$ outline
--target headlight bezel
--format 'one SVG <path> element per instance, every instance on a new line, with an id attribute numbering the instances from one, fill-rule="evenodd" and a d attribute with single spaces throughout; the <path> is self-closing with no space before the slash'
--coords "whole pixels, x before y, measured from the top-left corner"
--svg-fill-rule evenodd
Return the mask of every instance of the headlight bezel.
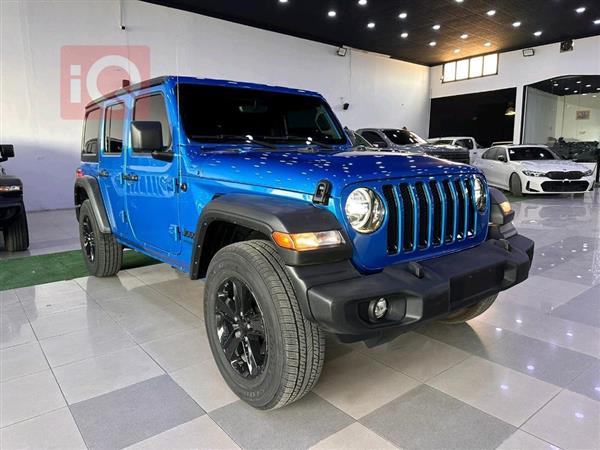
<path id="1" fill-rule="evenodd" d="M 591 169 L 587 169 L 584 171 L 582 171 L 582 176 L 584 177 L 588 177 L 593 175 L 594 171 Z"/>
<path id="2" fill-rule="evenodd" d="M 547 177 L 547 172 L 538 171 L 532 170 L 524 170 L 522 171 L 523 175 L 531 177 Z"/>
<path id="3" fill-rule="evenodd" d="M 361 234 L 372 234 L 381 228 L 385 219 L 386 211 L 383 201 L 378 193 L 373 189 L 365 187 L 359 187 L 352 190 L 347 197 L 344 206 L 344 212 L 347 220 L 353 230 Z M 354 204 L 354 211 L 350 210 L 353 206 L 349 204 L 354 201 L 362 202 L 367 208 L 364 213 L 359 212 Z M 361 199 L 356 197 L 363 197 Z"/>
<path id="4" fill-rule="evenodd" d="M 473 175 L 473 192 L 475 203 L 476 208 L 479 213 L 483 213 L 487 210 L 488 200 L 489 195 L 488 194 L 487 185 L 483 178 L 477 175 Z M 478 191 L 480 192 L 478 196 Z"/>

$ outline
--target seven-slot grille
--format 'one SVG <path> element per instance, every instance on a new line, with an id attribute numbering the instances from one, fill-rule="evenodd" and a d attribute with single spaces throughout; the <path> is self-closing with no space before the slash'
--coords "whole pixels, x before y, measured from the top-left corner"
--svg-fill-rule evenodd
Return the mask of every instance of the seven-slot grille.
<path id="1" fill-rule="evenodd" d="M 474 237 L 477 229 L 477 210 L 475 202 L 472 177 L 454 177 L 441 180 L 403 182 L 395 185 L 384 185 L 382 189 L 387 206 L 388 216 L 387 241 L 387 254 L 406 253 L 454 243 Z"/>

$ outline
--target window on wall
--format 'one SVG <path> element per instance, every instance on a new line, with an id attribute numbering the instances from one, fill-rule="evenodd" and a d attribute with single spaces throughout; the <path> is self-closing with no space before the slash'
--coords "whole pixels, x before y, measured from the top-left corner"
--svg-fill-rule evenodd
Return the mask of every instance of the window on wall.
<path id="1" fill-rule="evenodd" d="M 481 56 L 477 56 L 456 61 L 445 63 L 443 67 L 443 83 L 482 77 L 485 76 L 496 75 L 498 72 L 498 53 Z"/>

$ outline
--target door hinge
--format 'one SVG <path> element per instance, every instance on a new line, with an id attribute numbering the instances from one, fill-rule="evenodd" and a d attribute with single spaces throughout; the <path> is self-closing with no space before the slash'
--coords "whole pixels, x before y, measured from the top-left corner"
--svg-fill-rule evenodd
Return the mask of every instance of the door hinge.
<path id="1" fill-rule="evenodd" d="M 178 225 L 171 224 L 169 227 L 169 232 L 175 241 L 179 241 L 181 238 L 180 233 L 180 229 Z"/>

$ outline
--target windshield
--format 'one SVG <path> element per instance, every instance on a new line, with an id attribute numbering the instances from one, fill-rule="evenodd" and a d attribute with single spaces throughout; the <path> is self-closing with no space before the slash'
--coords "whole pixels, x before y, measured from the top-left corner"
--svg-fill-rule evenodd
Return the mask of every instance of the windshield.
<path id="1" fill-rule="evenodd" d="M 250 139 L 266 141 L 273 143 L 305 143 L 310 141 L 315 144 L 343 144 L 347 142 L 346 136 L 334 117 L 327 104 L 320 98 L 313 96 L 273 92 L 243 88 L 186 84 L 182 84 L 178 88 L 180 114 L 185 132 L 190 139 L 206 142 L 239 142 L 241 137 L 251 136 Z"/>
<path id="2" fill-rule="evenodd" d="M 427 141 L 420 137 L 414 133 L 407 130 L 401 130 L 387 129 L 383 130 L 384 134 L 395 144 L 401 145 L 418 144 L 427 144 Z"/>
<path id="3" fill-rule="evenodd" d="M 544 148 L 538 147 L 520 147 L 516 148 L 509 148 L 509 156 L 511 161 L 517 161 L 540 160 L 552 160 L 557 159 L 553 153 L 549 150 Z"/>

